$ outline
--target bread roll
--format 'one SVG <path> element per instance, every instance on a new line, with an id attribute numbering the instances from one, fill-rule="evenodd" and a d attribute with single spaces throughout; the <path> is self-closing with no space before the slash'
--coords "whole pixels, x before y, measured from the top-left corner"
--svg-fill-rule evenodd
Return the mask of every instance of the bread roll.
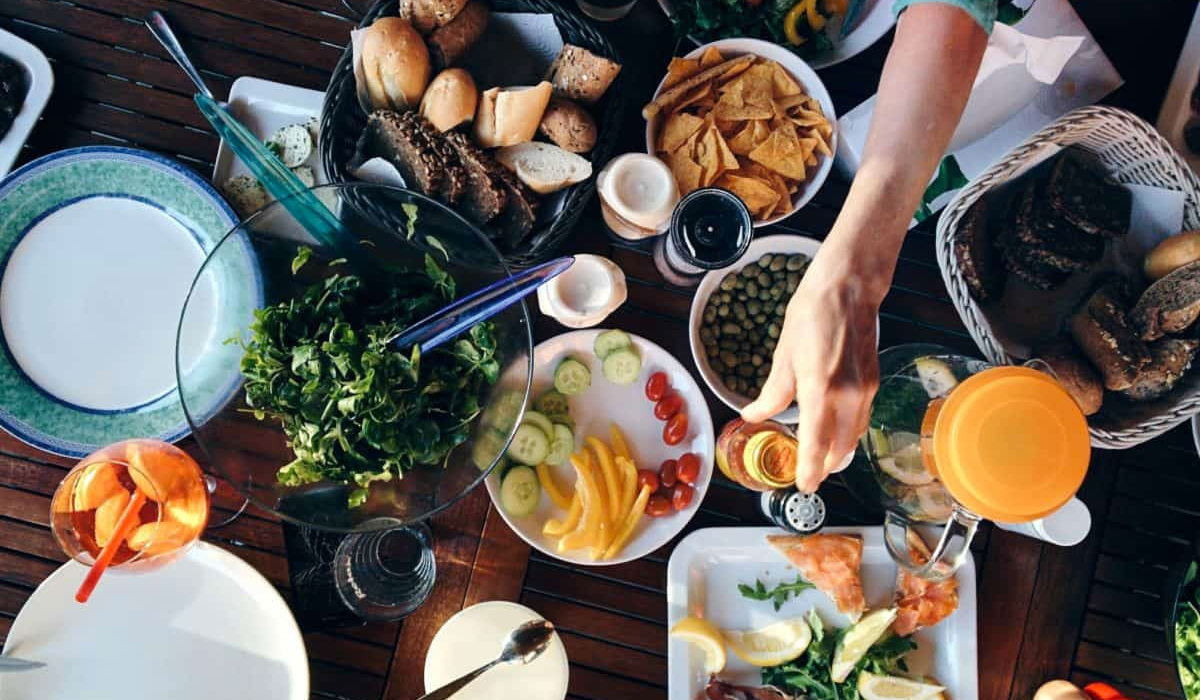
<path id="1" fill-rule="evenodd" d="M 1160 279 L 1183 266 L 1200 259 L 1200 230 L 1192 230 L 1173 235 L 1163 240 L 1146 255 L 1143 261 L 1143 269 L 1147 278 L 1153 281 Z"/>
<path id="2" fill-rule="evenodd" d="M 1034 356 L 1048 365 L 1061 386 L 1071 395 L 1085 416 L 1089 416 L 1098 412 L 1102 405 L 1104 389 L 1100 375 L 1082 355 L 1075 345 L 1063 339 L 1034 351 Z"/>
<path id="3" fill-rule="evenodd" d="M 442 71 L 430 83 L 420 103 L 420 113 L 428 119 L 439 131 L 444 132 L 473 119 L 478 105 L 479 95 L 472 77 L 465 70 L 455 68 Z"/>
<path id="4" fill-rule="evenodd" d="M 594 147 L 597 137 L 598 131 L 595 121 L 585 108 L 573 101 L 555 98 L 550 103 L 544 113 L 538 130 L 558 146 L 573 153 L 586 153 Z"/>
<path id="5" fill-rule="evenodd" d="M 419 33 L 408 22 L 396 17 L 384 17 L 376 20 L 368 29 L 364 38 L 361 58 L 363 74 L 368 94 L 374 109 L 406 110 L 416 108 L 429 81 L 430 71 L 429 53 Z"/>
<path id="6" fill-rule="evenodd" d="M 536 86 L 521 88 L 492 88 L 483 93 L 480 100 L 475 123 L 475 134 L 477 142 L 486 149 L 514 145 L 532 140 L 551 97 L 552 89 L 550 83 L 543 81 Z"/>
<path id="7" fill-rule="evenodd" d="M 448 67 L 457 63 L 478 40 L 486 28 L 490 14 L 488 6 L 479 0 L 472 0 L 452 21 L 434 31 L 428 38 L 428 45 L 434 64 L 440 68 Z"/>
<path id="8" fill-rule="evenodd" d="M 460 13 L 469 0 L 401 0 L 398 4 L 398 15 L 403 18 L 412 22 L 413 26 L 423 34 L 427 34 L 437 28 L 446 25 Z"/>
<path id="9" fill-rule="evenodd" d="M 516 174 L 519 179 L 536 192 L 540 194 L 548 194 L 589 178 L 592 173 L 591 163 L 584 158 L 554 145 L 540 142 L 528 142 L 500 149 L 496 155 L 497 160 Z"/>

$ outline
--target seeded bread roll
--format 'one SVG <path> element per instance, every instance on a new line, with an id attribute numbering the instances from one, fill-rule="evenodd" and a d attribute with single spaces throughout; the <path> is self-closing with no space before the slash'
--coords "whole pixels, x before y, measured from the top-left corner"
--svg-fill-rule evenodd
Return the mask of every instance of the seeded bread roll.
<path id="1" fill-rule="evenodd" d="M 552 98 L 544 113 L 539 128 L 539 132 L 549 138 L 551 142 L 563 149 L 573 153 L 586 153 L 594 147 L 598 132 L 596 123 L 588 111 L 579 104 L 569 100 L 558 98 Z"/>
<path id="2" fill-rule="evenodd" d="M 1070 332 L 1077 345 L 1102 375 L 1106 389 L 1118 391 L 1130 388 L 1141 371 L 1151 360 L 1149 351 L 1126 321 L 1122 293 L 1117 284 L 1109 283 L 1096 290 L 1070 320 Z"/>
<path id="3" fill-rule="evenodd" d="M 1035 350 L 1034 357 L 1046 363 L 1051 369 L 1059 383 L 1072 397 L 1085 415 L 1092 415 L 1098 411 L 1102 405 L 1104 389 L 1100 376 L 1075 345 L 1067 340 L 1061 339 L 1051 344 Z"/>
<path id="4" fill-rule="evenodd" d="M 400 0 L 398 4 L 397 13 L 401 18 L 411 21 L 415 28 L 424 34 L 428 34 L 435 29 L 450 23 L 462 10 L 469 0 Z"/>
<path id="5" fill-rule="evenodd" d="M 1200 260 L 1200 230 L 1194 230 L 1175 234 L 1163 240 L 1146 255 L 1143 261 L 1143 270 L 1147 278 L 1154 281 L 1162 278 L 1179 268 L 1190 263 Z"/>
<path id="6" fill-rule="evenodd" d="M 1151 361 L 1141 371 L 1131 386 L 1119 393 L 1133 401 L 1149 401 L 1162 397 L 1171 391 L 1189 368 L 1200 342 L 1193 339 L 1165 338 L 1150 344 Z"/>
<path id="7" fill-rule="evenodd" d="M 583 48 L 566 44 L 548 71 L 547 78 L 553 86 L 556 95 L 566 97 L 590 105 L 599 101 L 621 69 L 620 65 L 603 57 L 598 56 Z"/>
<path id="8" fill-rule="evenodd" d="M 1200 315 L 1200 260 L 1179 268 L 1156 282 L 1146 289 L 1130 313 L 1130 321 L 1143 341 L 1153 341 L 1167 334 L 1179 333 L 1193 324 Z"/>
<path id="9" fill-rule="evenodd" d="M 486 4 L 478 0 L 471 0 L 453 20 L 435 30 L 428 38 L 429 51 L 434 65 L 440 69 L 456 64 L 476 42 L 483 33 L 489 20 L 490 10 Z"/>

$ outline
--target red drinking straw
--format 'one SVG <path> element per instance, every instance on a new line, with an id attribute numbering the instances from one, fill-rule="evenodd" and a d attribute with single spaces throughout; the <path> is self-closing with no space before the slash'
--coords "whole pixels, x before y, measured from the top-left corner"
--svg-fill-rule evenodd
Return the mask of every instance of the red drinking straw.
<path id="1" fill-rule="evenodd" d="M 117 523 L 111 538 L 102 550 L 76 593 L 75 598 L 79 603 L 86 603 L 119 548 L 137 521 L 138 514 L 148 497 L 138 488 L 122 513 Z"/>

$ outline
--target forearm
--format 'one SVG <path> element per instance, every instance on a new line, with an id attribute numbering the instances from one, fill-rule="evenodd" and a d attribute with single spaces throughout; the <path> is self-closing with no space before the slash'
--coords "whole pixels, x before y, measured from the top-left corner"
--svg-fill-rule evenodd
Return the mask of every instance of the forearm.
<path id="1" fill-rule="evenodd" d="M 965 12 L 947 5 L 931 3 L 913 6 L 901 16 L 894 41 L 885 64 L 860 167 L 853 182 L 842 211 L 827 240 L 828 255 L 844 261 L 844 272 L 864 282 L 863 291 L 877 302 L 886 294 L 907 226 L 961 116 L 986 45 L 986 34 Z"/>

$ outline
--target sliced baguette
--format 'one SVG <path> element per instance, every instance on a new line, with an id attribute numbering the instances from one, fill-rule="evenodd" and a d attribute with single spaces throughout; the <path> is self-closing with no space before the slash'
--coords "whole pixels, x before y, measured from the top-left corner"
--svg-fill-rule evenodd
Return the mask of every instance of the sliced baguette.
<path id="1" fill-rule="evenodd" d="M 496 152 L 497 160 L 516 174 L 519 179 L 536 192 L 540 194 L 547 194 L 587 179 L 592 175 L 592 165 L 587 159 L 554 145 L 540 142 L 529 142 L 503 148 Z"/>

